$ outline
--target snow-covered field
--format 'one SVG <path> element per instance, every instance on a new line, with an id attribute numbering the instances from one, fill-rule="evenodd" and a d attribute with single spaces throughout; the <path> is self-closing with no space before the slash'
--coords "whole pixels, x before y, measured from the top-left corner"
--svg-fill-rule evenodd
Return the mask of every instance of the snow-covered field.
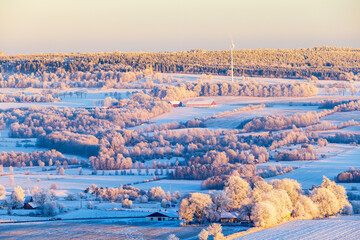
<path id="1" fill-rule="evenodd" d="M 310 240 L 317 239 L 328 240 L 337 239 L 356 240 L 360 239 L 360 230 L 359 226 L 360 222 L 360 218 L 359 214 L 354 216 L 344 216 L 331 218 L 327 219 L 311 220 L 301 220 L 289 222 L 284 224 L 267 229 L 254 233 L 235 239 L 242 240 L 256 240 L 260 239 L 275 240 L 285 239 L 300 240 Z"/>
<path id="2" fill-rule="evenodd" d="M 56 184 L 59 190 L 55 190 L 58 196 L 65 196 L 68 194 L 76 194 L 81 191 L 83 191 L 92 184 L 96 184 L 100 187 L 118 187 L 122 184 L 124 185 L 147 180 L 153 179 L 152 171 L 149 171 L 149 175 L 145 175 L 145 169 L 143 175 L 138 175 L 136 169 L 132 170 L 135 175 L 115 175 L 113 171 L 104 171 L 104 175 L 102 175 L 102 171 L 98 171 L 97 175 L 92 175 L 90 169 L 83 169 L 83 174 L 79 176 L 77 168 L 73 169 L 66 169 L 64 175 L 57 175 L 55 169 L 50 171 L 43 171 L 38 167 L 27 167 L 25 168 L 14 168 L 14 184 L 10 186 L 9 175 L 4 175 L 0 176 L 0 184 L 4 186 L 9 191 L 17 186 L 22 186 L 22 188 L 31 190 L 34 186 L 38 186 L 40 188 L 44 188 L 49 189 L 52 184 Z M 149 189 L 154 186 L 156 186 L 156 182 L 149 183 Z M 9 172 L 8 168 L 4 168 L 4 172 Z M 48 181 L 47 175 L 49 172 L 50 178 Z M 31 174 L 26 174 L 28 170 Z M 181 190 L 179 187 L 175 190 Z M 138 188 L 138 185 L 134 186 Z"/>
<path id="3" fill-rule="evenodd" d="M 164 179 L 166 180 L 161 180 L 147 183 L 143 183 L 135 185 L 135 187 L 146 190 L 150 190 L 153 187 L 159 186 L 166 192 L 170 190 L 172 194 L 174 191 L 178 191 L 184 195 L 185 194 L 191 192 L 200 192 L 201 190 L 200 185 L 202 181 L 200 180 L 174 180 Z"/>
<path id="4" fill-rule="evenodd" d="M 130 97 L 133 92 L 137 92 L 141 90 L 135 89 L 111 89 L 101 90 L 97 89 L 77 88 L 72 88 L 67 90 L 61 91 L 58 92 L 60 98 L 60 102 L 38 103 L 0 103 L 0 109 L 19 108 L 26 108 L 31 106 L 44 107 L 54 106 L 61 107 L 72 107 L 76 108 L 85 107 L 99 107 L 102 105 L 99 103 L 107 97 L 117 98 L 122 99 L 126 99 Z M 0 89 L 0 93 L 15 93 L 19 92 L 28 95 L 39 93 L 41 91 L 38 89 L 34 89 Z"/>
<path id="5" fill-rule="evenodd" d="M 268 180 L 275 179 L 279 179 L 288 178 L 297 180 L 301 184 L 304 189 L 308 189 L 312 187 L 313 184 L 319 185 L 322 181 L 324 175 L 325 176 L 333 180 L 340 172 L 344 171 L 349 170 L 349 167 L 360 168 L 360 148 L 358 147 L 347 145 L 342 145 L 341 149 L 337 148 L 329 149 L 330 156 L 323 159 L 318 160 L 314 161 L 306 161 L 280 162 L 282 166 L 301 166 L 301 167 L 291 172 L 268 179 Z M 351 186 L 360 186 L 360 184 L 356 183 L 352 183 Z M 270 165 L 272 163 L 267 163 L 263 165 Z M 336 151 L 335 154 L 330 151 Z M 328 151 L 324 150 L 323 150 L 324 153 Z M 350 184 L 344 184 L 345 186 Z"/>
<path id="6" fill-rule="evenodd" d="M 149 239 L 154 240 L 166 240 L 170 234 L 174 234 L 181 239 L 188 240 L 194 240 L 198 239 L 197 235 L 202 229 L 202 227 L 180 227 L 178 221 L 152 222 L 147 222 L 142 219 L 113 219 L 111 220 L 95 220 L 73 221 L 48 222 L 44 223 L 0 224 L 0 238 L 3 239 L 57 239 L 122 239 L 145 240 Z M 243 227 L 225 226 L 223 230 L 224 235 L 227 235 L 247 229 Z"/>

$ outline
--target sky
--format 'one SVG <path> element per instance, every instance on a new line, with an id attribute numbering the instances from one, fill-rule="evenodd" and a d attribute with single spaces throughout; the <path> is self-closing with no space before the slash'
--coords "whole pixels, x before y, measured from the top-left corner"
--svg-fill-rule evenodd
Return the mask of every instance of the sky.
<path id="1" fill-rule="evenodd" d="M 0 49 L 5 55 L 22 54 L 66 52 L 138 52 L 147 51 L 164 52 L 196 49 L 217 50 L 228 49 L 233 40 L 236 49 L 281 48 L 305 48 L 317 46 L 332 46 L 360 48 L 360 0 L 126 0 L 0 0 Z"/>

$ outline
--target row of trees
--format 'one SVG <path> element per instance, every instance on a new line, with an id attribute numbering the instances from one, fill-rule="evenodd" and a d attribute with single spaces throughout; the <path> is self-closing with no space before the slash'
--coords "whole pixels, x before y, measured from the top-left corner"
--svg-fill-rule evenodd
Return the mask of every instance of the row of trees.
<path id="1" fill-rule="evenodd" d="M 0 102 L 59 102 L 60 100 L 60 98 L 55 98 L 51 95 L 49 94 L 43 95 L 41 94 L 27 95 L 19 93 L 20 94 L 0 94 Z"/>
<path id="2" fill-rule="evenodd" d="M 9 167 L 11 166 L 15 167 L 34 166 L 40 166 L 42 167 L 47 166 L 51 166 L 53 165 L 59 167 L 60 165 L 65 163 L 65 165 L 70 164 L 79 164 L 79 161 L 75 158 L 69 158 L 64 156 L 59 152 L 55 150 L 51 150 L 47 151 L 35 151 L 30 153 L 18 152 L 0 152 L 0 165 L 5 167 Z"/>
<path id="3" fill-rule="evenodd" d="M 165 193 L 165 191 L 160 187 L 152 187 L 149 191 L 141 190 L 137 188 L 130 186 L 122 185 L 118 188 L 113 188 L 109 187 L 103 188 L 104 187 L 99 187 L 93 184 L 90 188 L 86 189 L 85 192 L 88 192 L 95 196 L 99 199 L 103 201 L 122 202 L 120 203 L 128 202 L 124 205 L 132 205 L 132 201 L 140 202 L 142 203 L 146 203 L 149 201 L 158 201 L 163 202 L 167 201 L 176 202 L 180 199 L 181 195 L 177 190 L 171 196 L 170 192 Z"/>
<path id="4" fill-rule="evenodd" d="M 279 84 L 269 84 L 252 81 L 248 82 L 236 82 L 232 83 L 228 82 L 217 82 L 195 83 L 188 83 L 186 84 L 182 83 L 176 86 L 154 86 L 150 93 L 153 97 L 158 97 L 165 100 L 181 100 L 185 98 L 189 98 L 199 96 L 239 96 L 262 97 L 304 97 L 315 96 L 319 90 L 313 84 L 303 83 Z"/>

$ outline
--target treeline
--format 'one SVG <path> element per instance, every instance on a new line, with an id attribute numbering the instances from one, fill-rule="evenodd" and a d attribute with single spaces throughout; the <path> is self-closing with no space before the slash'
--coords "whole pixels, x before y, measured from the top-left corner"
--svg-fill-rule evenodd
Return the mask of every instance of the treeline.
<path id="1" fill-rule="evenodd" d="M 3 165 L 5 167 L 10 167 L 10 166 L 14 167 L 37 166 L 50 166 L 54 165 L 59 166 L 65 162 L 68 164 L 79 164 L 79 161 L 75 158 L 69 158 L 65 157 L 59 152 L 55 150 L 51 150 L 47 151 L 37 151 L 29 153 L 19 152 L 0 152 L 0 165 Z"/>
<path id="2" fill-rule="evenodd" d="M 158 97 L 165 100 L 180 100 L 197 96 L 239 96 L 262 97 L 304 97 L 315 96 L 319 90 L 313 84 L 303 83 L 279 84 L 269 84 L 250 81 L 252 82 L 229 83 L 231 82 L 216 82 L 196 83 L 180 84 L 177 86 L 154 86 L 150 93 L 153 97 Z"/>
<path id="3" fill-rule="evenodd" d="M 59 102 L 60 100 L 60 98 L 54 98 L 52 95 L 48 94 L 44 95 L 40 94 L 28 95 L 23 94 L 19 93 L 21 94 L 0 94 L 0 102 L 5 102 L 3 103 L 10 102 Z"/>
<path id="4" fill-rule="evenodd" d="M 200 73 L 220 75 L 229 75 L 230 51 L 216 51 L 192 50 L 190 51 L 163 53 L 126 53 L 116 52 L 112 53 L 58 54 L 27 55 L 15 56 L 0 56 L 0 72 L 23 73 L 52 72 L 50 73 L 63 72 L 91 72 L 97 70 L 114 70 L 121 71 L 142 70 L 150 68 L 157 72 L 172 73 Z M 283 50 L 275 49 L 237 50 L 234 51 L 234 76 L 251 76 L 297 78 L 307 78 L 314 76 L 320 79 L 358 80 L 360 54 L 358 49 L 329 47 L 314 47 L 316 48 Z"/>
<path id="5" fill-rule="evenodd" d="M 97 70 L 90 72 L 81 72 L 83 71 L 72 72 L 58 71 L 54 73 L 44 72 L 39 72 L 35 74 L 13 73 L 0 73 L 0 88 L 27 88 L 32 87 L 32 88 L 55 89 L 80 88 L 127 88 L 130 84 L 138 81 L 146 76 L 153 74 L 152 70 L 122 72 L 117 70 Z"/>

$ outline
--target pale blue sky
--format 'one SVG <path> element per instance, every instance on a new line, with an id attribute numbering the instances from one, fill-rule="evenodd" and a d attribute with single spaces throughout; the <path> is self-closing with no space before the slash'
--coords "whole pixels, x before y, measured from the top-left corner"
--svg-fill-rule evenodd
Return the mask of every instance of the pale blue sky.
<path id="1" fill-rule="evenodd" d="M 0 0 L 0 50 L 6 54 L 60 52 L 159 51 L 173 51 L 199 49 L 219 50 L 228 48 L 233 38 L 237 49 L 248 48 L 293 48 L 319 46 L 346 46 L 360 48 L 360 0 L 130 0 L 126 1 L 122 0 Z"/>

